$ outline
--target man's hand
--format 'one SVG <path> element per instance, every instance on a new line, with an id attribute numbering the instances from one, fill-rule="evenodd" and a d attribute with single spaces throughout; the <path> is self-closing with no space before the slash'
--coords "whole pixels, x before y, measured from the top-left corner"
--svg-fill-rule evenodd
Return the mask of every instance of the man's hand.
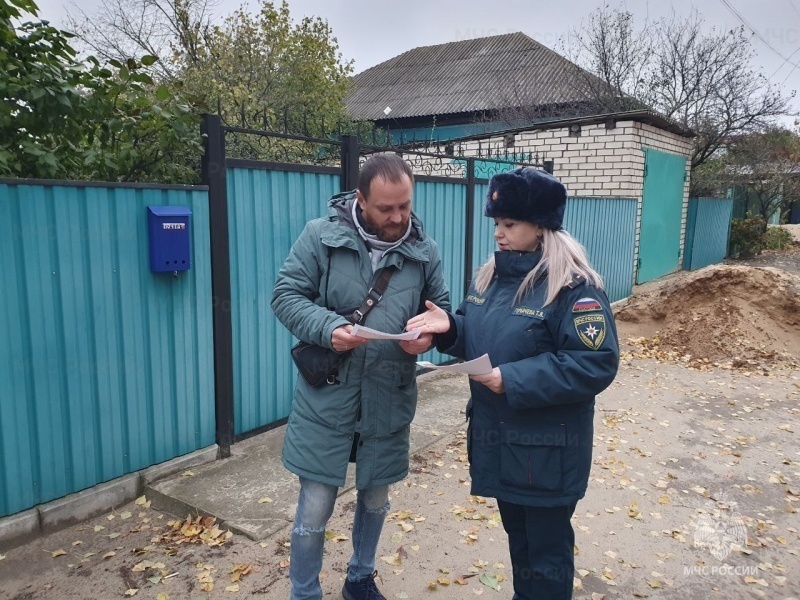
<path id="1" fill-rule="evenodd" d="M 334 349 L 338 352 L 346 352 L 359 346 L 368 341 L 367 339 L 359 336 L 355 336 L 351 334 L 353 327 L 352 325 L 345 325 L 337 328 L 333 331 L 331 338 L 331 342 Z"/>
<path id="2" fill-rule="evenodd" d="M 425 352 L 431 348 L 433 344 L 433 334 L 421 334 L 417 339 L 400 341 L 400 346 L 406 353 L 414 355 L 420 354 Z"/>
<path id="3" fill-rule="evenodd" d="M 491 373 L 483 375 L 474 375 L 469 378 L 484 385 L 493 392 L 497 394 L 502 394 L 505 390 L 501 372 L 499 367 L 494 367 Z"/>
<path id="4" fill-rule="evenodd" d="M 450 328 L 450 321 L 446 312 L 433 303 L 426 300 L 425 305 L 428 310 L 409 319 L 406 328 L 407 331 L 420 330 L 424 333 L 446 333 Z"/>

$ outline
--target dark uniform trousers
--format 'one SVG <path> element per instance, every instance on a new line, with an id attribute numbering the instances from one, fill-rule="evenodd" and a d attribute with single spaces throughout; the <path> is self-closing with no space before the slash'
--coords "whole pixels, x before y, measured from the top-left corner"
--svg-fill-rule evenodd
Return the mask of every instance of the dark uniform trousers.
<path id="1" fill-rule="evenodd" d="M 572 598 L 574 571 L 574 532 L 570 520 L 577 505 L 544 508 L 526 506 L 497 501 L 504 528 L 508 535 L 513 572 L 514 600 L 568 600 Z"/>

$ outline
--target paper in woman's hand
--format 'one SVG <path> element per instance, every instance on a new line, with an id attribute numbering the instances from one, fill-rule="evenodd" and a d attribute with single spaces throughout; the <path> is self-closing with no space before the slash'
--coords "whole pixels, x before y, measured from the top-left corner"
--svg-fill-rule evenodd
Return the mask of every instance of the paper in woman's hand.
<path id="1" fill-rule="evenodd" d="M 421 332 L 420 330 L 416 330 L 399 334 L 390 334 L 356 324 L 351 331 L 351 335 L 373 340 L 398 340 L 396 341 L 413 340 L 419 338 Z"/>
<path id="2" fill-rule="evenodd" d="M 488 354 L 484 354 L 478 358 L 470 361 L 449 365 L 439 366 L 426 361 L 418 361 L 417 365 L 424 368 L 429 368 L 443 371 L 461 373 L 469 375 L 480 375 L 492 373 L 493 368 L 490 360 Z"/>

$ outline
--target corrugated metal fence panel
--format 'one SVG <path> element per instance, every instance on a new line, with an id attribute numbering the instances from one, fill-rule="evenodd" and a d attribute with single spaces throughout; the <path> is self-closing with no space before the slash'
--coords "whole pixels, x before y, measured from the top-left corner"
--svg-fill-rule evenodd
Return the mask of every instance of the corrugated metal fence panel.
<path id="1" fill-rule="evenodd" d="M 205 190 L 172 190 L 18 184 L 0 184 L 0 290 L 0 476 L 0 517 L 213 444 L 215 432 L 208 199 Z M 192 209 L 192 269 L 178 277 L 150 273 L 146 213 L 147 205 L 186 205 Z"/>
<path id="2" fill-rule="evenodd" d="M 473 272 L 470 277 L 474 277 L 475 271 L 496 251 L 497 247 L 494 237 L 494 220 L 484 215 L 484 207 L 488 190 L 488 183 L 477 183 L 475 186 L 474 196 L 473 229 Z"/>
<path id="3" fill-rule="evenodd" d="M 270 307 L 272 291 L 279 270 L 307 221 L 327 215 L 327 200 L 340 189 L 339 176 L 332 174 L 237 168 L 229 168 L 227 172 L 230 238 L 234 381 L 234 413 L 235 433 L 240 434 L 272 423 L 289 415 L 296 373 L 289 351 L 295 340 L 274 316 Z"/>
<path id="4" fill-rule="evenodd" d="M 730 227 L 734 201 L 732 198 L 691 198 L 690 203 L 689 213 L 694 215 L 694 222 L 693 235 L 687 230 L 687 253 L 691 249 L 689 262 L 684 264 L 684 268 L 694 270 L 722 262 L 727 253 Z"/>
<path id="5" fill-rule="evenodd" d="M 465 260 L 466 200 L 466 190 L 465 179 L 460 183 L 429 182 L 419 181 L 415 182 L 414 199 L 414 210 L 424 223 L 425 230 L 437 243 L 442 261 L 443 275 L 450 291 L 453 308 L 458 307 L 463 298 Z M 437 363 L 449 361 L 453 358 L 435 351 L 423 354 L 419 359 Z"/>
<path id="6" fill-rule="evenodd" d="M 632 291 L 636 226 L 637 200 L 630 198 L 568 198 L 563 227 L 586 248 L 592 265 L 604 279 L 606 294 L 611 302 L 628 297 Z"/>

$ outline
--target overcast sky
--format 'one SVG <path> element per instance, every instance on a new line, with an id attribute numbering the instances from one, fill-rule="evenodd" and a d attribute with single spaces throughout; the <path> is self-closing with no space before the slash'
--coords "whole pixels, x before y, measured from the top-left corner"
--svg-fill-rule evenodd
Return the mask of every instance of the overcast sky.
<path id="1" fill-rule="evenodd" d="M 529 1 L 515 0 L 289 0 L 292 17 L 318 16 L 327 20 L 338 40 L 343 57 L 353 60 L 356 73 L 416 47 L 520 31 L 556 50 L 558 41 L 580 25 L 601 2 L 594 0 Z M 753 36 L 753 46 L 757 53 L 755 64 L 772 83 L 781 85 L 787 95 L 800 88 L 800 0 L 664 0 L 653 2 L 642 0 L 628 0 L 619 4 L 632 12 L 637 20 L 654 19 L 671 14 L 673 9 L 680 15 L 687 15 L 696 7 L 710 26 L 725 30 L 742 25 L 740 18 L 761 37 Z M 63 26 L 65 15 L 72 5 L 71 0 L 38 0 L 41 17 Z M 223 18 L 242 4 L 241 0 L 217 0 L 215 14 Z M 79 4 L 88 15 L 99 4 L 99 0 L 79 0 Z M 794 110 L 800 111 L 800 99 L 794 98 Z M 614 0 L 608 0 L 610 6 L 617 6 Z M 738 18 L 729 6 L 739 13 Z"/>

